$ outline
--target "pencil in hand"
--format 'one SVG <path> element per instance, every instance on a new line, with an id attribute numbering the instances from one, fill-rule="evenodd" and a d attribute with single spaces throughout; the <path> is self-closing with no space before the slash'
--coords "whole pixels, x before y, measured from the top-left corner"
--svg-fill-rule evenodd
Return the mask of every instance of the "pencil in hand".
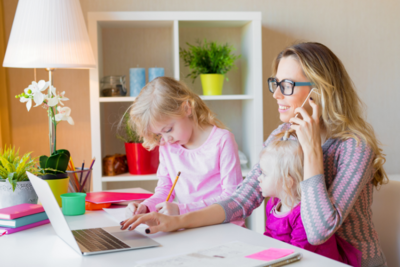
<path id="1" fill-rule="evenodd" d="M 168 202 L 171 195 L 178 180 L 181 173 L 182 172 L 178 172 L 177 176 L 174 182 L 172 187 L 171 188 L 169 193 L 166 199 L 167 203 Z"/>

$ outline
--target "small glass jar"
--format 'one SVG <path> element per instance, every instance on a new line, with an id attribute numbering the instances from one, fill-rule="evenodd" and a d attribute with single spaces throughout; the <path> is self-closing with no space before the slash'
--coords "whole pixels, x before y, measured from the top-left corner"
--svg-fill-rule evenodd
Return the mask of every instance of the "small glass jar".
<path id="1" fill-rule="evenodd" d="M 127 91 L 126 86 L 125 75 L 120 75 L 118 76 L 115 75 L 111 76 L 105 76 L 101 81 L 101 85 L 100 89 L 101 95 L 107 97 L 111 97 L 126 96 Z"/>

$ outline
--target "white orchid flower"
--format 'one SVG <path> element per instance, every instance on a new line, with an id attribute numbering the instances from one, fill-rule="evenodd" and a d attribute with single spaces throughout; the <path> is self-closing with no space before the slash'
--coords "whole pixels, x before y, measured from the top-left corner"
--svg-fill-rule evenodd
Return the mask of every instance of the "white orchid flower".
<path id="1" fill-rule="evenodd" d="M 28 89 L 28 93 L 30 89 L 30 91 L 36 104 L 35 107 L 41 105 L 45 99 L 45 95 L 41 92 L 47 89 L 49 85 L 49 82 L 45 82 L 44 80 L 40 80 L 37 84 L 34 80 L 32 83 L 27 89 Z"/>
<path id="2" fill-rule="evenodd" d="M 33 96 L 33 92 L 30 88 L 30 85 L 29 87 L 24 89 L 25 95 L 31 97 L 29 96 Z"/>
<path id="3" fill-rule="evenodd" d="M 56 96 L 52 97 L 46 97 L 47 103 L 48 106 L 52 107 L 57 105 L 59 101 L 58 97 Z"/>
<path id="4" fill-rule="evenodd" d="M 61 105 L 65 105 L 60 101 L 65 101 L 70 100 L 68 98 L 64 97 L 65 91 L 64 91 L 58 96 L 59 98 L 59 102 Z"/>
<path id="5" fill-rule="evenodd" d="M 28 111 L 30 111 L 30 110 L 32 106 L 32 99 L 30 98 L 21 97 L 20 99 L 20 103 L 21 101 L 22 103 L 26 102 L 26 106 Z"/>
<path id="6" fill-rule="evenodd" d="M 56 88 L 53 86 L 51 86 L 51 91 L 55 97 L 56 94 Z"/>
<path id="7" fill-rule="evenodd" d="M 47 102 L 48 105 L 52 107 L 59 104 L 61 105 L 65 105 L 60 101 L 66 101 L 70 99 L 65 97 L 64 98 L 65 91 L 58 95 L 56 93 L 56 88 L 52 86 L 51 90 L 54 95 L 54 96 L 49 98 L 49 97 L 46 98 Z"/>
<path id="8" fill-rule="evenodd" d="M 73 120 L 71 116 L 70 118 L 71 109 L 68 107 L 62 107 L 58 106 L 57 109 L 58 113 L 55 116 L 55 120 L 58 121 L 68 121 L 69 124 L 74 125 L 74 121 Z"/>

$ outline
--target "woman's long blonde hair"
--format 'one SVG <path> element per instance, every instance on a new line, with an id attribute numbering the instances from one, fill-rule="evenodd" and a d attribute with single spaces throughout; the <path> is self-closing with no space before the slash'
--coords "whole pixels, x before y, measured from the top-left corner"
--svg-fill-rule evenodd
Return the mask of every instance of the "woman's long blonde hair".
<path id="1" fill-rule="evenodd" d="M 139 136 L 143 137 L 143 146 L 149 150 L 153 149 L 160 144 L 160 138 L 149 129 L 156 122 L 161 122 L 167 118 L 175 118 L 182 117 L 185 113 L 185 108 L 191 108 L 191 113 L 190 117 L 196 126 L 201 128 L 207 125 L 214 125 L 220 128 L 225 128 L 222 122 L 217 119 L 215 115 L 200 98 L 200 97 L 191 91 L 185 84 L 170 77 L 158 77 L 146 85 L 135 100 L 129 111 L 130 117 L 130 125 L 134 125 Z"/>
<path id="2" fill-rule="evenodd" d="M 264 148 L 260 154 L 260 167 L 267 177 L 264 179 L 273 179 L 275 187 L 279 191 L 278 196 L 285 205 L 292 208 L 301 201 L 301 191 L 300 182 L 303 181 L 304 165 L 304 155 L 301 147 L 297 139 L 297 138 L 284 141 L 281 140 L 285 132 L 283 132 L 276 135 L 274 140 L 265 148 Z M 295 132 L 290 132 L 292 136 L 296 137 Z"/>
<path id="3" fill-rule="evenodd" d="M 362 139 L 370 146 L 375 154 L 373 165 L 375 171 L 374 178 L 372 182 L 377 187 L 388 182 L 388 178 L 383 166 L 386 160 L 372 127 L 362 116 L 362 110 L 363 104 L 356 92 L 355 87 L 347 72 L 339 58 L 328 48 L 320 43 L 307 42 L 296 44 L 285 49 L 279 54 L 272 64 L 273 74 L 275 77 L 281 58 L 292 56 L 299 62 L 305 75 L 314 85 L 318 90 L 319 95 L 315 94 L 316 101 L 321 107 L 322 126 L 326 128 L 329 137 L 345 140 L 351 138 L 358 140 Z"/>

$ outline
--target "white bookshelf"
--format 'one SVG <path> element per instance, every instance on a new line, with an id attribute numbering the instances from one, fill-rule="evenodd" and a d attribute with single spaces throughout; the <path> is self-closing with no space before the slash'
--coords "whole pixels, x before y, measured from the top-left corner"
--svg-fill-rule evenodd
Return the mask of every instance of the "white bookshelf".
<path id="1" fill-rule="evenodd" d="M 240 150 L 245 153 L 249 160 L 248 168 L 242 170 L 244 177 L 251 167 L 258 162 L 258 156 L 263 143 L 262 72 L 261 33 L 261 12 L 88 12 L 89 35 L 97 63 L 97 67 L 90 70 L 90 96 L 92 153 L 99 161 L 107 155 L 118 153 L 125 153 L 124 144 L 115 137 L 115 124 L 135 98 L 129 96 L 129 68 L 140 66 L 146 68 L 146 76 L 149 67 L 164 67 L 166 75 L 184 82 L 201 97 L 234 134 Z M 228 43 L 237 49 L 234 53 L 241 54 L 241 58 L 236 61 L 237 69 L 228 73 L 229 82 L 225 81 L 222 96 L 203 96 L 199 77 L 194 84 L 186 76 L 189 72 L 179 57 L 179 47 L 187 48 L 186 43 L 194 44 L 196 39 Z M 128 173 L 111 177 L 102 175 L 102 164 L 95 164 L 93 172 L 93 185 L 95 191 L 107 189 L 107 183 L 157 180 L 156 175 L 132 175 Z M 128 91 L 127 97 L 101 97 L 99 80 L 106 75 L 126 75 Z M 263 234 L 265 226 L 265 209 L 263 205 L 253 212 L 249 227 Z"/>

